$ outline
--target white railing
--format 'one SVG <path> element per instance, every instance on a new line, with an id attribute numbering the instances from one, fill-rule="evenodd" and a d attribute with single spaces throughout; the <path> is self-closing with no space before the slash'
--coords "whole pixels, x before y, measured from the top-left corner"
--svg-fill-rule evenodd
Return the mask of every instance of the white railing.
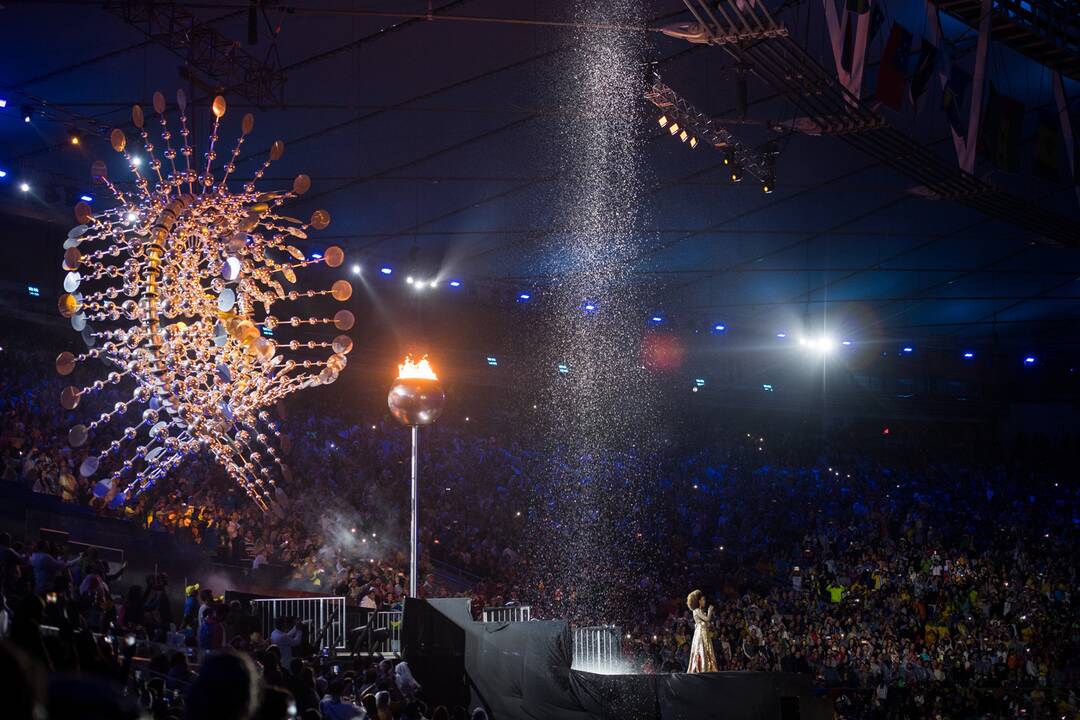
<path id="1" fill-rule="evenodd" d="M 402 614 L 402 610 L 394 611 L 378 611 L 372 614 L 370 621 L 374 630 L 386 629 L 388 633 L 387 639 L 373 647 L 372 651 L 379 652 L 400 653 Z"/>
<path id="2" fill-rule="evenodd" d="M 594 626 L 573 629 L 573 669 L 597 673 L 613 673 L 623 664 L 621 645 L 621 629 L 615 626 Z"/>
<path id="3" fill-rule="evenodd" d="M 322 636 L 318 645 L 319 649 L 345 649 L 346 643 L 345 597 L 320 597 L 318 598 L 292 598 L 258 599 L 251 601 L 252 610 L 261 617 L 264 637 L 269 638 L 279 617 L 292 617 L 301 622 L 308 621 L 307 636 L 308 641 L 313 644 Z"/>
<path id="4" fill-rule="evenodd" d="M 484 608 L 482 616 L 484 622 L 527 622 L 531 620 L 531 606 L 507 606 L 503 607 L 490 607 Z"/>

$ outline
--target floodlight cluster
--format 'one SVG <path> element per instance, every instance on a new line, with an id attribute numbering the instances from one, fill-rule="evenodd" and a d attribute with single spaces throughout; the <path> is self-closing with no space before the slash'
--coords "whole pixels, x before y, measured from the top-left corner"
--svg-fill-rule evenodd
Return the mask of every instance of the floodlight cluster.
<path id="1" fill-rule="evenodd" d="M 100 451 L 86 455 L 78 470 L 86 478 L 103 471 L 94 493 L 120 503 L 145 490 L 194 453 L 206 451 L 262 510 L 273 504 L 276 479 L 289 474 L 281 458 L 279 426 L 270 413 L 276 402 L 298 390 L 336 381 L 354 344 L 346 332 L 354 326 L 354 316 L 347 308 L 320 315 L 294 315 L 288 304 L 327 296 L 342 303 L 352 296 L 351 284 L 339 278 L 329 289 L 297 290 L 297 271 L 318 263 L 338 268 L 345 256 L 339 247 L 326 248 L 321 259 L 309 259 L 292 244 L 329 225 L 329 213 L 317 209 L 307 222 L 283 215 L 280 206 L 310 189 L 310 178 L 299 174 L 288 191 L 259 192 L 254 188 L 272 162 L 283 156 L 284 144 L 277 140 L 252 178 L 233 192 L 226 184 L 255 118 L 245 114 L 238 139 L 219 176 L 214 173 L 219 127 L 227 105 L 220 95 L 212 103 L 213 122 L 203 166 L 190 143 L 184 92 L 177 93 L 180 129 L 179 148 L 165 118 L 166 102 L 160 92 L 153 96 L 163 146 L 158 157 L 141 107 L 133 107 L 132 118 L 145 152 L 145 175 L 122 130 L 112 131 L 111 146 L 126 159 L 134 179 L 134 190 L 124 191 L 107 179 L 104 163 L 95 163 L 93 172 L 116 198 L 117 206 L 93 216 L 85 201 L 76 206 L 77 225 L 64 241 L 64 291 L 58 308 L 88 345 L 82 354 L 60 353 L 55 369 L 64 377 L 79 371 L 97 379 L 64 388 L 60 401 L 70 411 L 114 386 L 122 399 L 102 413 L 70 428 L 68 439 L 73 448 L 99 441 Z M 293 332 L 293 339 L 278 338 L 278 328 Z"/>

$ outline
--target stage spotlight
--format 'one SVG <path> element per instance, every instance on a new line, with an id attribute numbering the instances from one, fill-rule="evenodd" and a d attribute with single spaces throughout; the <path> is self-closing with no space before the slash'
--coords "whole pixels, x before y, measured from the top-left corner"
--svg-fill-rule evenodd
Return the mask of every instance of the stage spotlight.
<path id="1" fill-rule="evenodd" d="M 658 123 L 661 128 L 665 128 L 668 124 L 670 120 L 665 116 L 667 115 L 663 115 L 658 119 Z"/>
<path id="2" fill-rule="evenodd" d="M 496 367 L 498 366 L 498 362 L 497 357 L 493 356 L 487 356 L 486 361 L 489 366 Z"/>
<path id="3" fill-rule="evenodd" d="M 393 272 L 392 268 L 388 266 L 384 266 L 380 268 L 380 273 L 388 276 L 392 274 Z"/>
<path id="4" fill-rule="evenodd" d="M 414 284 L 414 279 L 411 275 L 406 277 L 406 283 L 411 285 Z"/>
<path id="5" fill-rule="evenodd" d="M 975 358 L 975 353 L 972 351 L 964 351 L 962 357 L 967 360 L 970 360 Z"/>
<path id="6" fill-rule="evenodd" d="M 730 174 L 730 178 L 731 182 L 736 183 L 740 182 L 743 178 L 742 169 L 738 163 L 732 163 L 730 166 L 731 169 Z"/>
<path id="7" fill-rule="evenodd" d="M 68 132 L 69 143 L 74 146 L 78 146 L 81 142 L 80 135 L 77 130 L 73 129 Z"/>
<path id="8" fill-rule="evenodd" d="M 5 178 L 6 178 L 7 174 L 7 171 L 0 169 L 0 179 Z"/>
<path id="9" fill-rule="evenodd" d="M 429 287 L 435 289 L 438 285 L 438 281 L 436 280 L 432 280 L 428 283 Z"/>
<path id="10" fill-rule="evenodd" d="M 20 183 L 19 187 L 20 191 L 24 193 L 28 193 L 32 187 L 25 181 Z"/>
<path id="11" fill-rule="evenodd" d="M 137 155 L 133 155 L 131 159 L 131 164 L 136 167 L 141 166 L 142 162 L 142 158 Z"/>
<path id="12" fill-rule="evenodd" d="M 532 297 L 530 293 L 526 292 L 523 292 L 518 294 L 518 302 L 528 302 Z"/>
<path id="13" fill-rule="evenodd" d="M 569 374 L 569 366 L 564 363 L 557 363 L 557 369 L 560 374 Z"/>
<path id="14" fill-rule="evenodd" d="M 361 266 L 358 264 L 354 264 L 352 267 L 352 274 L 357 275 L 361 274 Z"/>
<path id="15" fill-rule="evenodd" d="M 596 307 L 595 303 L 590 301 L 585 303 L 583 307 L 586 313 L 590 313 L 595 311 Z"/>
<path id="16" fill-rule="evenodd" d="M 24 123 L 30 123 L 32 118 L 32 107 L 23 105 L 20 110 L 22 118 Z"/>
<path id="17" fill-rule="evenodd" d="M 671 135 L 674 136 L 679 132 L 680 126 L 676 123 L 672 123 L 668 129 Z"/>
<path id="18" fill-rule="evenodd" d="M 698 141 L 695 137 L 691 137 L 689 141 L 689 144 L 692 149 L 696 149 L 697 145 L 698 145 Z"/>
<path id="19" fill-rule="evenodd" d="M 733 149 L 728 148 L 724 150 L 723 163 L 726 167 L 734 164 L 735 159 Z"/>
<path id="20" fill-rule="evenodd" d="M 850 346 L 853 344 L 851 340 L 843 340 L 841 344 L 845 346 Z"/>
<path id="21" fill-rule="evenodd" d="M 663 317 L 660 315 L 653 315 L 650 319 L 652 323 L 659 324 L 663 322 Z"/>
<path id="22" fill-rule="evenodd" d="M 40 297 L 40 290 L 37 286 L 27 285 L 28 294 L 32 297 Z"/>
<path id="23" fill-rule="evenodd" d="M 455 288 L 460 288 L 462 284 L 459 280 L 452 280 L 448 283 L 450 287 Z"/>
<path id="24" fill-rule="evenodd" d="M 1025 366 L 1031 366 L 1036 365 L 1037 359 L 1034 355 L 1030 355 L 1025 357 L 1023 362 Z"/>
<path id="25" fill-rule="evenodd" d="M 726 331 L 726 325 L 722 324 L 715 324 L 712 330 L 716 333 L 722 333 Z"/>
<path id="26" fill-rule="evenodd" d="M 788 336 L 783 332 L 779 332 L 776 334 L 776 338 L 780 339 L 784 339 Z"/>
<path id="27" fill-rule="evenodd" d="M 80 196 L 81 201 L 89 203 L 93 201 L 93 197 L 89 195 L 85 194 Z"/>
<path id="28" fill-rule="evenodd" d="M 902 353 L 906 354 L 910 354 L 913 353 L 914 348 L 911 346 L 906 346 L 902 348 Z"/>
<path id="29" fill-rule="evenodd" d="M 689 136 L 689 135 L 685 129 L 679 133 L 679 139 L 684 143 L 688 140 Z"/>
<path id="30" fill-rule="evenodd" d="M 763 182 L 761 187 L 764 194 L 771 194 L 773 191 L 773 185 L 767 180 Z"/>
<path id="31" fill-rule="evenodd" d="M 4 98 L 0 98 L 0 109 L 6 108 L 7 106 L 7 100 Z"/>
<path id="32" fill-rule="evenodd" d="M 317 260 L 321 260 L 324 256 L 320 253 L 312 253 L 311 255 L 311 259 Z"/>
<path id="33" fill-rule="evenodd" d="M 134 212 L 128 212 L 125 217 L 125 218 L 128 223 L 132 223 L 138 220 L 138 214 Z"/>

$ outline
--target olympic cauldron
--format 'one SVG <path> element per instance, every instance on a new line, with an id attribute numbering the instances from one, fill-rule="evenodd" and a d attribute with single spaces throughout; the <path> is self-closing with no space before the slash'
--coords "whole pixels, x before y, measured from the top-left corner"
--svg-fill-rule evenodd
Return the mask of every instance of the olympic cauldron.
<path id="1" fill-rule="evenodd" d="M 406 357 L 405 363 L 399 366 L 399 375 L 392 386 L 388 396 L 388 406 L 392 415 L 402 424 L 411 427 L 431 425 L 440 415 L 445 405 L 445 394 L 436 375 L 425 357 L 418 362 L 413 362 L 411 357 Z"/>
<path id="2" fill-rule="evenodd" d="M 388 395 L 388 407 L 393 416 L 402 424 L 411 428 L 411 481 L 409 597 L 417 597 L 419 525 L 419 428 L 434 423 L 441 413 L 445 404 L 445 395 L 437 377 L 425 356 L 415 363 L 411 356 L 407 356 L 403 364 L 399 366 L 399 373 Z"/>

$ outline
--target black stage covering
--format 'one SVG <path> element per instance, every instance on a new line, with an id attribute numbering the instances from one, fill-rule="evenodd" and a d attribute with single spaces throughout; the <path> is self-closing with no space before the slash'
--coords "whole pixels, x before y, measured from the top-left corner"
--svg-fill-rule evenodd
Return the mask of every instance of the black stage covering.
<path id="1" fill-rule="evenodd" d="M 831 705 L 826 699 L 815 697 L 809 676 L 787 673 L 730 672 L 701 674 L 625 675 L 602 675 L 572 670 L 572 648 L 569 629 L 564 620 L 517 623 L 482 623 L 471 621 L 468 599 L 407 600 L 403 622 L 402 648 L 404 656 L 431 703 L 461 703 L 459 699 L 471 690 L 471 705 L 484 705 L 493 720 L 802 720 L 824 720 L 832 718 Z"/>

